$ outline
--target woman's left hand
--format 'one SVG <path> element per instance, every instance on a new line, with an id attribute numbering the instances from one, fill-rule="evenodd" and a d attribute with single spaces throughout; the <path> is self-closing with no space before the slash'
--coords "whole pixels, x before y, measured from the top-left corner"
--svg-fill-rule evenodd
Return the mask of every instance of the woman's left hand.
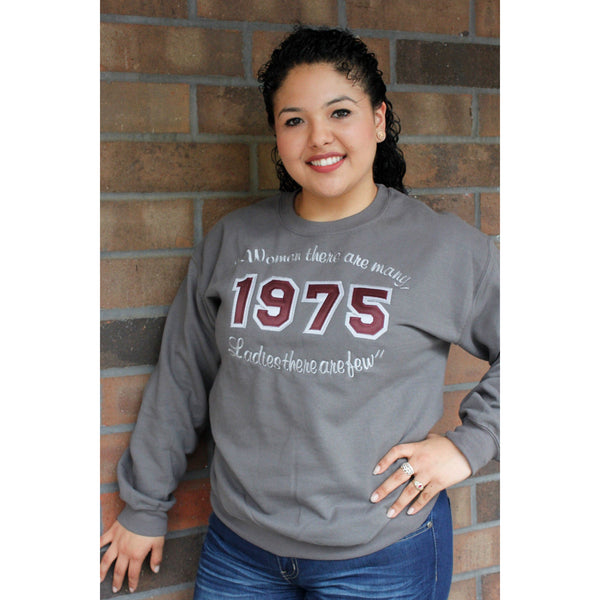
<path id="1" fill-rule="evenodd" d="M 401 444 L 393 447 L 380 461 L 375 469 L 374 474 L 384 473 L 389 467 L 399 459 L 406 458 L 414 471 L 413 479 L 405 488 L 399 497 L 388 510 L 387 516 L 392 519 L 414 500 L 407 514 L 416 514 L 439 492 L 471 476 L 471 469 L 467 460 L 460 450 L 446 437 L 430 433 L 425 440 L 420 442 Z M 380 485 L 371 496 L 371 502 L 379 503 L 400 486 L 412 478 L 399 468 Z M 420 492 L 414 482 L 424 485 Z"/>

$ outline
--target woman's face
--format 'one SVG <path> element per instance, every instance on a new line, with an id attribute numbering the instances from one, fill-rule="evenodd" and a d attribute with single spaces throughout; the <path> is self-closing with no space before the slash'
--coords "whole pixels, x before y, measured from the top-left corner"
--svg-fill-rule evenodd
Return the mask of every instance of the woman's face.
<path id="1" fill-rule="evenodd" d="M 385 103 L 376 109 L 372 107 L 370 99 L 360 86 L 336 71 L 332 65 L 324 63 L 300 65 L 292 69 L 274 96 L 275 129 L 278 151 L 286 170 L 302 188 L 303 199 L 355 201 L 368 195 L 370 202 L 376 191 L 372 171 L 377 144 L 377 131 L 385 131 Z"/>

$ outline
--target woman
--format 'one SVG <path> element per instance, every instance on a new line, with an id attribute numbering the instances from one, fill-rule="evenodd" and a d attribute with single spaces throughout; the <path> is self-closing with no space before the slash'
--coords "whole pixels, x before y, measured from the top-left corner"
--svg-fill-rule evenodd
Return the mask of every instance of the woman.
<path id="1" fill-rule="evenodd" d="M 130 587 L 135 589 L 142 559 L 151 551 L 151 568 L 158 569 L 172 492 L 185 470 L 185 455 L 195 447 L 197 430 L 209 419 L 216 450 L 210 467 L 213 511 L 198 570 L 194 599 L 240 598 L 331 599 L 337 598 L 440 599 L 448 597 L 452 568 L 452 525 L 446 488 L 463 480 L 498 455 L 498 390 L 499 368 L 497 252 L 491 240 L 455 217 L 437 214 L 403 193 L 404 160 L 396 145 L 400 130 L 374 57 L 357 37 L 340 30 L 299 28 L 278 47 L 259 75 L 268 118 L 277 138 L 276 158 L 282 193 L 222 218 L 194 253 L 187 276 L 169 312 L 158 365 L 148 385 L 130 446 L 119 464 L 120 492 L 127 506 L 100 543 L 111 544 L 102 561 L 101 578 L 116 559 L 114 586 L 118 590 L 128 569 Z M 451 342 L 490 362 L 490 370 L 461 405 L 462 426 L 444 436 L 428 434 L 443 413 L 442 394 L 446 358 Z"/>

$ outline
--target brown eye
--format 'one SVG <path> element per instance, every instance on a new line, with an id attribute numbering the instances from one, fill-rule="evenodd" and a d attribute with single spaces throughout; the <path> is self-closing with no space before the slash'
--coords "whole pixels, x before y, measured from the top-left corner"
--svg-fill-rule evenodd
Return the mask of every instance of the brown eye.
<path id="1" fill-rule="evenodd" d="M 347 109 L 338 109 L 333 112 L 332 117 L 337 118 L 344 118 L 350 115 L 351 111 Z"/>

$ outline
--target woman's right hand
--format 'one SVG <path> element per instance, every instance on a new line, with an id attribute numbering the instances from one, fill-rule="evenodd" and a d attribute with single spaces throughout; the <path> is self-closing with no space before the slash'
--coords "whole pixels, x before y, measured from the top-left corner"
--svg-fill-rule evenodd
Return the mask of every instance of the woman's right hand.
<path id="1" fill-rule="evenodd" d="M 123 526 L 116 520 L 107 532 L 100 539 L 100 547 L 110 544 L 102 558 L 100 566 L 101 582 L 103 581 L 112 563 L 116 560 L 114 571 L 112 590 L 114 594 L 121 589 L 126 572 L 128 576 L 129 591 L 133 592 L 137 588 L 141 567 L 146 556 L 151 552 L 150 561 L 150 566 L 153 572 L 158 573 L 162 557 L 165 536 L 155 537 L 144 536 L 131 532 Z"/>

